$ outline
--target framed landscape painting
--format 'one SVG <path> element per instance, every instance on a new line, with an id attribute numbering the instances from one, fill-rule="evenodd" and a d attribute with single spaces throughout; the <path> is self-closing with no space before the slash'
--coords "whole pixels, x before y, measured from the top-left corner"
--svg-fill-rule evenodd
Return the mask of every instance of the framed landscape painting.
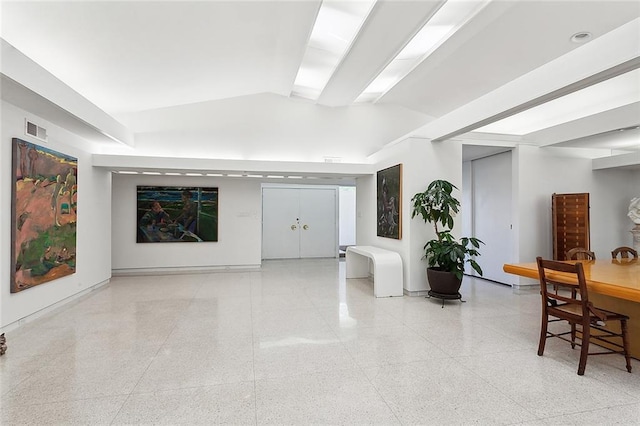
<path id="1" fill-rule="evenodd" d="M 141 243 L 174 242 L 218 242 L 218 188 L 184 187 L 137 186 L 137 236 L 136 242 Z"/>
<path id="2" fill-rule="evenodd" d="M 377 172 L 377 236 L 397 239 L 401 239 L 402 231 L 402 163 Z"/>
<path id="3" fill-rule="evenodd" d="M 12 176 L 13 180 L 11 218 L 12 225 L 11 272 L 10 292 L 14 293 L 75 273 L 76 267 L 77 178 L 77 158 L 19 139 L 15 138 L 12 141 Z"/>

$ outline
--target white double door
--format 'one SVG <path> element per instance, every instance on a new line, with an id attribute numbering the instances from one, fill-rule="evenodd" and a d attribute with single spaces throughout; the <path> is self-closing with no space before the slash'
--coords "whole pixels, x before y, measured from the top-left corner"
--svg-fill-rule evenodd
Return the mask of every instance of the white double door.
<path id="1" fill-rule="evenodd" d="M 262 259 L 269 259 L 306 258 L 337 257 L 338 250 L 337 239 L 338 230 L 337 217 L 337 188 L 333 187 L 294 188 L 262 187 L 262 215 L 263 221 L 262 244 Z"/>

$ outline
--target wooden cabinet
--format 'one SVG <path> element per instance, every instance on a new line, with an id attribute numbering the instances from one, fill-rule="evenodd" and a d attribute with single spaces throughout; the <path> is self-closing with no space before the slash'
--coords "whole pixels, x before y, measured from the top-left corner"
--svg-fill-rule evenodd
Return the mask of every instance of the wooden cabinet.
<path id="1" fill-rule="evenodd" d="M 565 254 L 567 250 L 577 247 L 582 247 L 590 251 L 590 230 L 589 207 L 589 193 L 561 194 L 554 194 L 552 196 L 553 248 L 553 259 L 558 260 L 565 260 Z"/>

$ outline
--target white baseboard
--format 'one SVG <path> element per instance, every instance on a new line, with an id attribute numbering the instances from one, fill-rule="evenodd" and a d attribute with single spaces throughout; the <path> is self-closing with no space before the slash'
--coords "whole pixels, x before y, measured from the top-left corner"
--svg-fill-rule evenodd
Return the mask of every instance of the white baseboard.
<path id="1" fill-rule="evenodd" d="M 46 307 L 6 325 L 0 328 L 0 334 L 14 330 L 47 314 L 75 300 L 80 298 L 97 289 L 109 283 L 110 279 L 107 279 L 83 290 L 75 294 Z"/>
<path id="2" fill-rule="evenodd" d="M 410 290 L 404 289 L 403 290 L 404 295 L 411 297 L 416 297 L 427 296 L 428 292 L 428 290 L 409 291 Z"/>
<path id="3" fill-rule="evenodd" d="M 191 266 L 185 267 L 171 267 L 149 268 L 132 268 L 112 269 L 112 276 L 131 276 L 156 275 L 194 274 L 220 272 L 237 272 L 258 271 L 261 269 L 261 265 L 244 265 L 222 266 L 213 266 L 195 267 Z"/>

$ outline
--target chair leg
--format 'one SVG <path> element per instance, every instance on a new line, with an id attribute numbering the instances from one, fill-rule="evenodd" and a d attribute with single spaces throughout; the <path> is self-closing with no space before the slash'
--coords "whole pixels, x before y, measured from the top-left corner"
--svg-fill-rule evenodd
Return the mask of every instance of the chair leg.
<path id="1" fill-rule="evenodd" d="M 575 345 L 576 335 L 576 325 L 575 323 L 571 323 L 571 345 L 572 349 L 575 349 L 576 343 Z"/>
<path id="2" fill-rule="evenodd" d="M 590 328 L 588 324 L 583 324 L 582 331 L 582 341 L 580 359 L 578 371 L 577 375 L 584 375 L 587 359 L 589 347 L 590 339 Z"/>
<path id="3" fill-rule="evenodd" d="M 541 327 L 540 337 L 538 351 L 538 356 L 542 356 L 544 352 L 547 334 L 548 320 L 548 316 L 543 312 Z"/>
<path id="4" fill-rule="evenodd" d="M 629 373 L 631 373 L 632 367 L 631 367 L 629 351 L 627 337 L 627 323 L 626 319 L 622 319 L 621 322 L 621 329 L 622 339 L 624 354 L 626 362 L 626 368 Z"/>

